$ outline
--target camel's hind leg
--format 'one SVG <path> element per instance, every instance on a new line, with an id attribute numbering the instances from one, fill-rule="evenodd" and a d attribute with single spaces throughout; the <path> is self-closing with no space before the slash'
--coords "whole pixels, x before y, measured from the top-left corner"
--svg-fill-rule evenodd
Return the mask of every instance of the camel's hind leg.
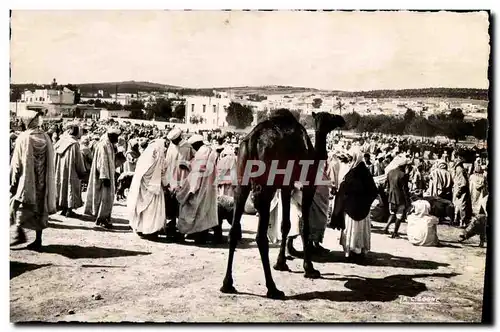
<path id="1" fill-rule="evenodd" d="M 245 204 L 250 193 L 250 186 L 249 185 L 245 186 L 238 186 L 235 193 L 235 201 L 234 208 L 233 219 L 231 227 L 229 234 L 229 252 L 227 268 L 225 277 L 220 291 L 224 293 L 235 293 L 237 292 L 233 285 L 232 270 L 232 266 L 234 257 L 234 253 L 237 246 L 238 242 L 242 237 L 241 220 L 244 210 Z"/>
<path id="2" fill-rule="evenodd" d="M 286 263 L 286 255 L 285 257 L 287 240 L 289 241 L 288 236 L 291 227 L 290 216 L 291 192 L 291 188 L 281 188 L 282 209 L 283 213 L 281 227 L 281 239 L 280 250 L 277 261 L 278 262 L 274 265 L 274 269 L 280 271 L 290 271 L 290 270 Z"/>
<path id="3" fill-rule="evenodd" d="M 302 211 L 303 220 L 302 227 L 302 233 L 301 231 L 303 245 L 304 257 L 303 268 L 304 266 L 305 275 L 303 275 L 307 278 L 320 278 L 320 272 L 314 269 L 311 259 L 311 251 L 310 228 L 310 223 L 309 218 L 311 205 L 312 205 L 315 192 L 315 188 L 311 186 L 303 186 Z"/>
<path id="4" fill-rule="evenodd" d="M 284 293 L 277 288 L 272 277 L 269 258 L 269 250 L 268 229 L 270 214 L 270 205 L 275 191 L 269 188 L 264 188 L 264 189 L 255 194 L 255 199 L 256 207 L 259 212 L 259 219 L 256 240 L 260 254 L 265 277 L 267 290 L 267 298 L 280 299 L 284 298 Z"/>

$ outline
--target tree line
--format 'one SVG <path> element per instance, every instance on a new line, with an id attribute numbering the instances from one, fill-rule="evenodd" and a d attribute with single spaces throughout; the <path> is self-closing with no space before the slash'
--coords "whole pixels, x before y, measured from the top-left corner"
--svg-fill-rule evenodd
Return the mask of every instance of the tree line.
<path id="1" fill-rule="evenodd" d="M 413 89 L 391 90 L 377 90 L 367 91 L 347 92 L 339 91 L 338 94 L 343 97 L 354 97 L 377 98 L 414 98 L 418 97 L 437 98 L 455 98 L 481 100 L 489 100 L 488 89 L 453 88 L 423 88 L 421 89 Z"/>
<path id="2" fill-rule="evenodd" d="M 129 105 L 121 105 L 120 103 L 114 102 L 101 101 L 100 99 L 93 100 L 89 100 L 83 103 L 92 105 L 97 108 L 104 108 L 110 110 L 126 110 L 131 112 L 129 118 L 133 119 L 150 120 L 154 119 L 160 121 L 168 121 L 172 118 L 176 118 L 182 121 L 185 117 L 185 104 L 181 103 L 175 106 L 172 99 L 159 98 L 145 106 L 145 102 L 138 100 L 132 100 Z"/>
<path id="3" fill-rule="evenodd" d="M 468 136 L 473 136 L 478 139 L 486 140 L 488 133 L 488 120 L 484 118 L 473 121 L 465 121 L 465 117 L 463 111 L 458 108 L 454 108 L 449 114 L 441 113 L 431 115 L 427 118 L 408 108 L 403 117 L 399 117 L 387 115 L 361 115 L 355 112 L 350 113 L 343 115 L 346 122 L 344 130 L 353 130 L 360 133 L 365 132 L 376 132 L 385 134 L 402 135 L 411 135 L 431 137 L 438 136 L 444 136 L 456 141 L 465 139 Z"/>

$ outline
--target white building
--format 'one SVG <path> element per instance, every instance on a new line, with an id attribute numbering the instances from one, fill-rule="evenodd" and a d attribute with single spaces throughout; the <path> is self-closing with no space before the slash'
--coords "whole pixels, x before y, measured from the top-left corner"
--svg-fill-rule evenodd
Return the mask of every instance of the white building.
<path id="1" fill-rule="evenodd" d="M 133 100 L 138 99 L 138 95 L 137 94 L 125 93 L 119 93 L 115 94 L 110 94 L 111 99 L 119 104 L 124 105 L 130 105 L 132 101 Z"/>
<path id="2" fill-rule="evenodd" d="M 102 102 L 114 103 L 115 99 L 108 97 L 97 97 L 99 98 L 91 97 L 81 97 L 80 100 L 80 102 L 86 102 L 90 100 L 94 101 L 99 100 Z"/>
<path id="3" fill-rule="evenodd" d="M 101 109 L 100 112 L 100 119 L 104 119 L 104 120 L 112 118 L 128 118 L 130 115 L 131 111 L 123 110 L 113 110 Z"/>
<path id="4" fill-rule="evenodd" d="M 62 89 L 64 90 L 42 89 L 37 89 L 34 91 L 27 90 L 22 93 L 21 98 L 19 102 L 23 103 L 48 104 L 74 104 L 75 93 L 67 88 Z"/>
<path id="5" fill-rule="evenodd" d="M 11 105 L 11 111 L 21 112 L 25 110 L 37 110 L 41 111 L 49 117 L 72 117 L 76 107 L 74 104 L 75 93 L 67 88 L 63 88 L 62 90 L 52 89 L 37 89 L 34 91 L 27 90 L 22 93 L 20 99 L 13 105 Z"/>
<path id="6" fill-rule="evenodd" d="M 231 99 L 217 95 L 212 97 L 200 96 L 187 96 L 185 104 L 186 106 L 186 124 L 193 124 L 192 120 L 195 118 L 201 119 L 201 123 L 209 126 L 213 126 L 213 128 L 229 126 L 226 120 L 227 114 L 227 108 L 230 106 Z"/>
<path id="7" fill-rule="evenodd" d="M 442 101 L 440 103 L 439 101 L 439 105 L 437 109 L 437 110 L 441 112 L 446 111 L 450 109 L 450 103 Z"/>

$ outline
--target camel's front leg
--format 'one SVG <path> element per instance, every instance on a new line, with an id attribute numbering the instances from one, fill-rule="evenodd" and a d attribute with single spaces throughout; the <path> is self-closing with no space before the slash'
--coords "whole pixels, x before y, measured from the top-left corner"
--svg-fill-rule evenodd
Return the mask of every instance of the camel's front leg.
<path id="1" fill-rule="evenodd" d="M 282 209 L 283 213 L 281 227 L 281 238 L 280 251 L 278 257 L 277 262 L 274 266 L 274 269 L 280 271 L 291 271 L 286 263 L 286 255 L 285 257 L 286 250 L 286 246 L 289 232 L 291 227 L 290 216 L 291 192 L 290 188 L 282 188 L 281 191 Z"/>
<path id="2" fill-rule="evenodd" d="M 267 298 L 280 299 L 284 298 L 284 292 L 278 290 L 272 277 L 269 258 L 269 242 L 267 233 L 268 229 L 270 214 L 270 204 L 274 192 L 269 191 L 269 192 L 264 191 L 255 197 L 256 205 L 259 212 L 259 219 L 256 240 L 261 258 L 266 282 L 267 292 Z"/>
<path id="3" fill-rule="evenodd" d="M 303 245 L 304 257 L 303 268 L 304 266 L 305 275 L 303 275 L 307 278 L 318 278 L 321 276 L 319 271 L 314 269 L 311 259 L 312 242 L 310 239 L 310 223 L 309 219 L 310 213 L 310 209 L 312 204 L 315 191 L 313 187 L 308 186 L 303 188 L 302 209 L 303 222 L 302 225 L 302 233 L 301 231 Z"/>
<path id="4" fill-rule="evenodd" d="M 247 199 L 250 193 L 250 186 L 239 186 L 236 191 L 235 196 L 235 201 L 233 219 L 231 227 L 229 234 L 229 253 L 226 274 L 220 291 L 224 293 L 235 293 L 237 292 L 233 285 L 232 270 L 232 266 L 234 257 L 234 253 L 238 243 L 242 236 L 241 223 L 241 219 L 244 211 L 244 207 Z"/>

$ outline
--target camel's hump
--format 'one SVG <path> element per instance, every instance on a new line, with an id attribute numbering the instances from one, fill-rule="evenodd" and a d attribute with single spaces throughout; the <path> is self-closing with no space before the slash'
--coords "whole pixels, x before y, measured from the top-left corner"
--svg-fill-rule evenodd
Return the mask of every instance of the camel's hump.
<path id="1" fill-rule="evenodd" d="M 274 111 L 272 115 L 267 119 L 258 123 L 252 130 L 251 132 L 247 134 L 244 140 L 246 140 L 253 136 L 258 135 L 265 131 L 281 131 L 284 133 L 286 132 L 305 133 L 307 134 L 305 130 L 290 111 L 284 109 L 280 110 Z"/>
<path id="2" fill-rule="evenodd" d="M 269 119 L 270 121 L 275 120 L 282 120 L 286 119 L 290 120 L 297 121 L 294 115 L 287 109 L 277 109 L 279 110 L 274 110 L 270 115 Z"/>
<path id="3" fill-rule="evenodd" d="M 275 147 L 278 149 L 282 149 L 284 144 L 290 144 L 296 148 L 304 147 L 307 150 L 312 151 L 314 150 L 307 132 L 303 126 L 294 116 L 291 112 L 285 109 L 281 109 L 274 112 L 272 116 L 256 125 L 250 133 L 249 132 L 242 141 L 243 144 L 250 144 L 251 148 L 259 150 L 256 146 L 263 144 L 270 148 Z"/>

